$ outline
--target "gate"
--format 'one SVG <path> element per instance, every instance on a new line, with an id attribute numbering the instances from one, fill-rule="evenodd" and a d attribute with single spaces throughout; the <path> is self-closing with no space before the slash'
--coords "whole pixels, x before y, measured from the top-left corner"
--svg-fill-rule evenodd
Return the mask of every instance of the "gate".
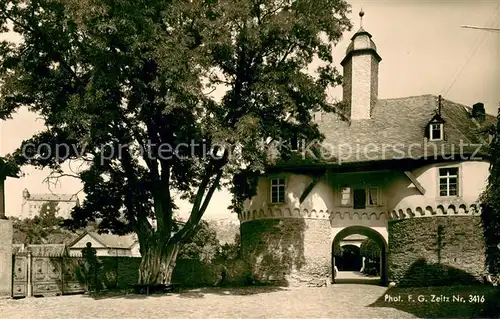
<path id="1" fill-rule="evenodd" d="M 13 279 L 12 297 L 35 296 L 49 296 L 60 295 L 68 293 L 75 293 L 84 292 L 85 290 L 78 280 L 76 275 L 78 270 L 79 258 L 68 257 L 65 245 L 29 245 L 25 250 L 23 246 L 14 256 Z"/>
<path id="2" fill-rule="evenodd" d="M 12 297 L 23 297 L 27 295 L 28 291 L 28 253 L 23 251 L 24 252 L 18 252 L 13 255 L 13 278 Z"/>

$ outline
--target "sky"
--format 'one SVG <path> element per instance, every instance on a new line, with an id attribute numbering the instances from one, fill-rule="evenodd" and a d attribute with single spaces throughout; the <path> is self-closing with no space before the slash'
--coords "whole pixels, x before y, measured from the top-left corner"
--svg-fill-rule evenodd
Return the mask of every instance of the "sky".
<path id="1" fill-rule="evenodd" d="M 372 36 L 382 60 L 379 66 L 379 98 L 393 98 L 428 94 L 441 95 L 447 99 L 470 106 L 478 102 L 483 102 L 488 113 L 496 115 L 500 104 L 500 32 L 461 28 L 460 25 L 469 25 L 500 28 L 500 2 L 496 0 L 367 0 L 363 1 L 348 1 L 352 6 L 352 15 L 353 29 L 345 34 L 342 41 L 335 47 L 333 52 L 335 64 L 342 71 L 340 64 L 352 36 L 360 26 L 359 12 L 362 6 L 364 13 L 363 26 Z M 71 178 L 61 179 L 59 185 L 50 187 L 42 181 L 48 176 L 49 172 L 27 167 L 22 169 L 26 177 L 6 180 L 6 212 L 8 216 L 20 214 L 22 201 L 21 191 L 26 188 L 32 193 L 46 193 L 50 192 L 72 194 L 79 192 L 82 188 L 81 182 Z M 22 108 L 11 120 L 0 122 L 0 157 L 15 150 L 23 140 L 44 129 L 44 122 Z M 230 203 L 230 194 L 225 189 L 215 193 L 205 215 L 206 219 L 222 219 L 237 220 L 236 215 L 226 210 Z M 181 216 L 185 216 L 190 209 L 190 203 L 178 201 Z M 341 87 L 328 91 L 329 98 L 341 99 Z M 84 195 L 81 191 L 78 195 L 83 200 Z"/>

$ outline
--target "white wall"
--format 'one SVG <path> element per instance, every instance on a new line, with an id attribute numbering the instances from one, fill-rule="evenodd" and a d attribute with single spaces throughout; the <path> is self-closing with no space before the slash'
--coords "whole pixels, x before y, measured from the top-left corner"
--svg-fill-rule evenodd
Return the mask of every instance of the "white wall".
<path id="1" fill-rule="evenodd" d="M 260 178 L 257 193 L 252 199 L 245 201 L 245 211 L 240 217 L 241 222 L 253 219 L 278 218 L 301 218 L 330 219 L 332 228 L 331 239 L 345 227 L 354 226 L 366 226 L 378 232 L 384 239 L 388 240 L 387 221 L 393 211 L 414 212 L 403 217 L 423 217 L 432 215 L 423 213 L 415 214 L 418 208 L 424 211 L 428 205 L 434 212 L 442 205 L 446 211 L 450 205 L 454 205 L 458 213 L 459 207 L 469 207 L 475 203 L 486 186 L 489 173 L 489 163 L 485 161 L 470 161 L 442 164 L 430 164 L 410 171 L 425 190 L 425 195 L 421 194 L 406 175 L 401 171 L 356 172 L 330 175 L 317 183 L 301 205 L 299 200 L 304 190 L 312 182 L 312 177 L 305 175 L 297 175 L 286 173 Z M 340 189 L 344 186 L 349 186 L 353 188 L 375 186 L 381 188 L 381 196 L 379 205 L 355 210 L 351 207 L 340 206 Z M 440 167 L 455 166 L 459 167 L 459 188 L 460 196 L 449 198 L 439 198 L 438 172 Z M 270 188 L 269 184 L 272 177 L 285 177 L 286 189 L 286 199 L 284 204 L 270 204 Z"/>
<path id="2" fill-rule="evenodd" d="M 403 176 L 396 178 L 387 191 L 388 204 L 387 206 L 388 210 L 404 210 L 411 209 L 415 211 L 418 206 L 423 209 L 427 206 L 436 207 L 441 204 L 446 208 L 450 205 L 455 205 L 458 209 L 458 205 L 465 205 L 468 207 L 476 202 L 487 185 L 487 181 L 489 174 L 489 163 L 485 161 L 469 161 L 467 162 L 454 162 L 443 164 L 432 164 L 413 170 L 412 173 L 425 190 L 425 194 L 423 196 L 410 181 Z M 445 198 L 439 197 L 439 168 L 443 167 L 458 167 L 460 176 L 459 181 L 459 190 L 460 196 L 452 198 Z"/>

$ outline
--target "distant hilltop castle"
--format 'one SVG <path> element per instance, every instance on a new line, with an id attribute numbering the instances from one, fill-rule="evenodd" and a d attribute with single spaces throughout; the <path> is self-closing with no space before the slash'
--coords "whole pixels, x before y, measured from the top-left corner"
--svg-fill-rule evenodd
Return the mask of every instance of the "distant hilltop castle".
<path id="1" fill-rule="evenodd" d="M 21 214 L 20 218 L 32 218 L 40 213 L 40 211 L 43 207 L 44 204 L 56 203 L 58 208 L 57 217 L 68 218 L 71 216 L 71 211 L 75 206 L 79 206 L 79 200 L 76 194 L 32 194 L 26 189 L 24 189 L 22 195 L 23 199 L 22 204 Z"/>

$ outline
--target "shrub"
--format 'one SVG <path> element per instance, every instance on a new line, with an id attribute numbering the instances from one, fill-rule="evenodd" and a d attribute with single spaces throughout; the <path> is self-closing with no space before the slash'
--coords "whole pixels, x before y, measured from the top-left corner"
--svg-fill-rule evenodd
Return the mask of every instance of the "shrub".
<path id="1" fill-rule="evenodd" d="M 380 248 L 378 244 L 374 241 L 373 240 L 368 238 L 368 239 L 364 240 L 360 248 L 360 253 L 362 257 L 373 260 L 380 258 Z"/>

